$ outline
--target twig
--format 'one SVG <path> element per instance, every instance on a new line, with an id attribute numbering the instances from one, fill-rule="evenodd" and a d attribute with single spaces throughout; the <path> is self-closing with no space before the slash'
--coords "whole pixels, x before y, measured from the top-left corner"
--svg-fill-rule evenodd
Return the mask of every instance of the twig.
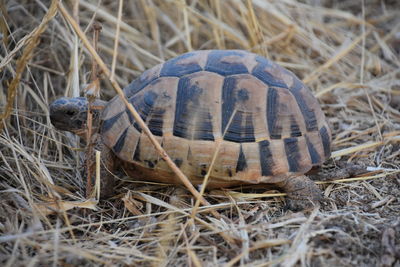
<path id="1" fill-rule="evenodd" d="M 98 65 L 96 61 L 92 59 L 91 82 L 89 86 L 85 89 L 85 93 L 88 100 L 87 124 L 86 139 L 87 147 L 85 153 L 86 153 L 87 175 L 86 192 L 86 196 L 88 197 L 92 196 L 93 186 L 93 181 L 92 177 L 94 169 L 91 164 L 95 164 L 92 157 L 89 156 L 93 154 L 93 142 L 92 138 L 93 132 L 92 133 L 93 127 L 93 112 L 92 114 L 94 100 L 99 97 L 99 80 Z M 98 41 L 100 32 L 102 28 L 98 22 L 94 22 L 93 27 L 93 46 L 96 52 L 98 51 Z"/>
<path id="2" fill-rule="evenodd" d="M 123 0 L 121 0 L 119 1 L 118 18 L 116 27 L 116 31 L 114 43 L 114 47 L 112 63 L 111 72 L 111 79 L 114 79 L 116 65 L 116 61 L 118 53 L 118 47 L 120 31 L 121 20 L 122 16 Z"/>

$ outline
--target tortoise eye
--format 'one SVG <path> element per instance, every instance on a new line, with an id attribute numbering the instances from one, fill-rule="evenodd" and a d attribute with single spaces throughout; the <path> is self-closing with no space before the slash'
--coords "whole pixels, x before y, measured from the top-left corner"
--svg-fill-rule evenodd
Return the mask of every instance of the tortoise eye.
<path id="1" fill-rule="evenodd" d="M 65 111 L 65 114 L 69 116 L 74 116 L 76 113 L 76 111 L 72 110 L 69 110 Z"/>

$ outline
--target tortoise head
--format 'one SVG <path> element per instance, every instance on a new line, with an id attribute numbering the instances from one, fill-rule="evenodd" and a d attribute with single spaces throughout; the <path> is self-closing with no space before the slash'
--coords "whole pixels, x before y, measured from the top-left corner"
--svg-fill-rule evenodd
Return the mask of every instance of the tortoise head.
<path id="1" fill-rule="evenodd" d="M 84 134 L 86 127 L 87 116 L 88 108 L 88 100 L 83 97 L 68 98 L 64 97 L 54 101 L 50 106 L 50 116 L 51 122 L 57 129 L 62 130 L 69 131 L 75 134 L 80 135 Z M 105 106 L 107 102 L 100 100 L 95 100 L 92 105 L 100 109 L 93 109 L 93 124 L 95 127 L 99 124 L 101 111 Z"/>

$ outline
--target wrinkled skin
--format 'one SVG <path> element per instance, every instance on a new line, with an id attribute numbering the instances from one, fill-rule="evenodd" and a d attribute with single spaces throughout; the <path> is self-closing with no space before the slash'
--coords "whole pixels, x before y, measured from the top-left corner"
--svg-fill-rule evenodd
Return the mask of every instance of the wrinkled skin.
<path id="1" fill-rule="evenodd" d="M 87 99 L 82 97 L 72 98 L 67 98 L 63 97 L 53 102 L 50 106 L 50 116 L 51 122 L 57 129 L 71 132 L 81 137 L 86 138 L 88 103 Z M 101 139 L 101 135 L 97 131 L 100 124 L 101 110 L 106 106 L 107 102 L 99 100 L 95 100 L 92 104 L 93 109 L 92 110 L 93 117 L 92 126 L 94 134 L 91 137 L 91 142 L 95 150 L 101 151 L 101 162 L 102 166 L 100 170 L 101 184 L 100 195 L 104 198 L 112 195 L 114 187 L 115 180 L 112 173 L 114 169 L 115 161 L 116 157 L 109 148 L 104 145 Z M 95 174 L 95 154 L 89 156 L 89 163 L 90 173 Z M 94 184 L 94 174 L 92 178 L 92 184 Z"/>
<path id="2" fill-rule="evenodd" d="M 86 98 L 78 97 L 80 98 L 61 98 L 53 102 L 50 106 L 50 118 L 52 123 L 57 129 L 62 130 L 69 131 L 74 133 L 79 130 L 82 130 L 85 126 L 87 118 L 88 102 Z"/>
<path id="3" fill-rule="evenodd" d="M 51 122 L 57 129 L 71 132 L 80 136 L 82 136 L 86 129 L 86 125 L 88 108 L 88 101 L 85 97 L 68 98 L 64 97 L 59 99 L 58 99 L 51 104 L 49 110 Z M 95 107 L 92 111 L 93 115 L 93 126 L 97 128 L 100 122 L 101 109 L 103 109 L 107 103 L 104 101 L 99 100 L 95 100 L 92 106 Z"/>

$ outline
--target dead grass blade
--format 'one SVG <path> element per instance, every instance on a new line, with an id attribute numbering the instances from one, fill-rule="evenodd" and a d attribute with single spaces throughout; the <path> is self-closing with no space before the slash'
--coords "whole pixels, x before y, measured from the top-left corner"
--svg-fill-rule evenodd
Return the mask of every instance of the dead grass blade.
<path id="1" fill-rule="evenodd" d="M 120 27 L 122 20 L 121 21 L 122 15 L 123 1 L 121 0 L 119 2 L 118 14 L 116 30 L 114 45 L 113 58 L 112 63 L 110 79 L 114 79 L 116 65 L 117 61 L 116 61 L 118 53 L 118 48 L 120 33 Z"/>
<path id="2" fill-rule="evenodd" d="M 291 242 L 291 241 L 287 239 L 270 239 L 272 240 L 267 240 L 258 242 L 256 243 L 251 247 L 246 250 L 246 251 L 239 254 L 226 264 L 225 263 L 224 267 L 230 267 L 235 265 L 245 254 L 259 249 L 266 248 L 270 248 L 275 246 L 279 246 L 292 243 Z"/>
<path id="3" fill-rule="evenodd" d="M 363 144 L 347 148 L 332 152 L 332 153 L 331 157 L 334 158 L 342 157 L 343 156 L 356 153 L 365 150 L 370 149 L 383 145 L 384 143 L 380 141 L 375 141 L 377 142 L 370 142 Z"/>
<path id="4" fill-rule="evenodd" d="M 383 178 L 391 175 L 400 173 L 400 171 L 394 171 L 392 172 L 384 172 L 379 174 L 373 175 L 366 175 L 366 176 L 350 178 L 338 179 L 330 181 L 318 181 L 315 183 L 319 184 L 338 183 L 345 182 L 349 182 L 362 181 L 380 178 Z"/>
<path id="5" fill-rule="evenodd" d="M 41 214 L 46 216 L 51 214 L 65 212 L 71 209 L 76 208 L 82 208 L 86 209 L 97 210 L 96 206 L 97 202 L 96 200 L 87 200 L 83 201 L 62 201 L 52 202 L 36 203 L 34 206 L 37 211 Z"/>
<path id="6" fill-rule="evenodd" d="M 40 24 L 28 35 L 24 39 L 20 41 L 20 46 L 18 46 L 14 49 L 15 53 L 10 53 L 7 58 L 4 58 L 0 66 L 0 71 L 10 61 L 12 57 L 22 46 L 26 46 L 23 52 L 21 57 L 17 60 L 15 76 L 10 83 L 8 89 L 7 98 L 7 102 L 4 113 L 0 114 L 0 120 L 4 121 L 4 120 L 10 116 L 14 102 L 18 86 L 23 73 L 27 65 L 33 54 L 34 49 L 37 47 L 40 35 L 44 32 L 50 20 L 56 15 L 57 11 L 57 0 L 53 0 L 46 14 L 43 18 Z M 0 132 L 1 132 L 4 124 L 0 123 Z"/>
<path id="7" fill-rule="evenodd" d="M 1 0 L 0 3 L 0 10 L 1 14 L 0 21 L 0 30 L 3 36 L 3 42 L 4 46 L 8 46 L 9 28 L 8 30 L 7 20 L 9 19 L 7 11 L 4 0 Z M 0 66 L 0 70 L 2 69 Z"/>
<path id="8" fill-rule="evenodd" d="M 354 49 L 359 42 L 360 42 L 367 36 L 371 33 L 371 30 L 368 30 L 368 31 L 359 36 L 349 45 L 344 46 L 341 50 L 340 50 L 329 60 L 323 64 L 323 65 L 316 69 L 311 73 L 303 79 L 303 82 L 307 84 L 313 81 L 318 78 L 320 74 L 349 53 L 352 49 Z"/>

